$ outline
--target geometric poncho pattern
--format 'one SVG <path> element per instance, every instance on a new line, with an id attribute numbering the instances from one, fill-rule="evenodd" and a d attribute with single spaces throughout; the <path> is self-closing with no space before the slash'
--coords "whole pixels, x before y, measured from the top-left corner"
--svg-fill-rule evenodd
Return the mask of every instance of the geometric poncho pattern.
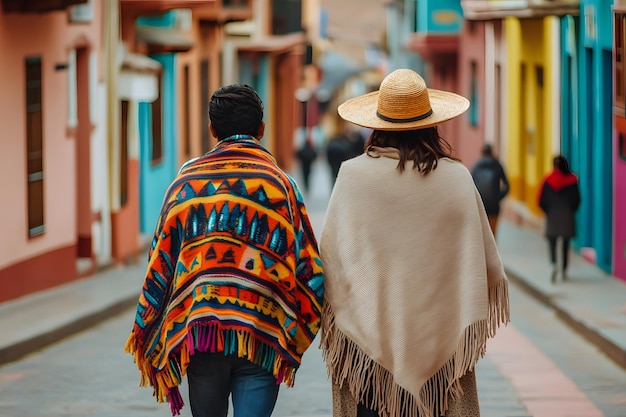
<path id="1" fill-rule="evenodd" d="M 302 197 L 292 178 L 278 168 L 272 155 L 249 136 L 235 136 L 222 141 L 210 152 L 185 164 L 166 192 L 150 252 L 146 276 L 138 303 L 134 326 L 124 349 L 133 355 L 141 374 L 140 386 L 152 386 L 158 402 L 169 401 L 173 416 L 179 414 L 183 404 L 178 388 L 186 371 L 190 356 L 197 351 L 221 352 L 246 358 L 273 374 L 278 382 L 292 386 L 303 353 L 310 345 L 319 329 L 324 290 L 324 276 L 317 244 Z"/>

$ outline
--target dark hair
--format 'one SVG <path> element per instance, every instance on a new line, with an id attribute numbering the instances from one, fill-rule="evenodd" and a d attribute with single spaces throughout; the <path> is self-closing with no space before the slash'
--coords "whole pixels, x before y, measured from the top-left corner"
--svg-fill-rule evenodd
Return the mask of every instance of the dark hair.
<path id="1" fill-rule="evenodd" d="M 421 174 L 426 175 L 437 167 L 438 159 L 446 157 L 456 160 L 459 160 L 451 156 L 452 150 L 450 144 L 440 137 L 436 126 L 423 129 L 403 131 L 390 131 L 374 130 L 366 143 L 365 148 L 368 155 L 373 156 L 370 152 L 370 146 L 387 147 L 393 147 L 399 150 L 400 158 L 397 168 L 400 172 L 404 171 L 406 162 L 410 160 L 413 161 L 413 169 L 417 169 Z"/>
<path id="2" fill-rule="evenodd" d="M 215 91 L 212 96 L 209 103 L 209 113 L 210 121 L 217 135 L 217 139 L 221 140 L 236 134 L 244 134 L 253 136 L 257 136 L 263 117 L 263 103 L 256 91 L 248 85 L 244 84 L 235 84 L 222 87 Z"/>
<path id="3" fill-rule="evenodd" d="M 565 174 L 567 174 L 571 173 L 571 171 L 569 167 L 569 165 L 566 159 L 563 155 L 559 155 L 555 157 L 554 158 L 553 163 L 554 167 L 560 171 Z"/>
<path id="4" fill-rule="evenodd" d="M 485 156 L 493 156 L 493 153 L 491 144 L 487 144 L 489 143 L 485 144 L 483 148 L 482 153 Z"/>

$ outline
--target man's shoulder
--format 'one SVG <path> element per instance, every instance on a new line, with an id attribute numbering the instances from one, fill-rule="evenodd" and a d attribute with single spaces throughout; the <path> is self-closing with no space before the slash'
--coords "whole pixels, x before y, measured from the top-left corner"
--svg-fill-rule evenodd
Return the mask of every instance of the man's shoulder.
<path id="1" fill-rule="evenodd" d="M 187 161 L 182 164 L 178 172 L 180 174 L 187 168 L 195 164 L 201 157 L 202 156 L 198 156 Z"/>

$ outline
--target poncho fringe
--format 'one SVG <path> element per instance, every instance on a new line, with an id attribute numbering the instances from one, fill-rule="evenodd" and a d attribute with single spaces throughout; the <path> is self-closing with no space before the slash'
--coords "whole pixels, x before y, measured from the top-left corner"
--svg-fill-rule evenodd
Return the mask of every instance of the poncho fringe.
<path id="1" fill-rule="evenodd" d="M 367 407 L 379 411 L 381 416 L 400 417 L 427 417 L 445 415 L 449 399 L 458 400 L 463 394 L 459 379 L 474 368 L 475 364 L 485 353 L 487 339 L 494 336 L 498 327 L 509 322 L 508 280 L 503 279 L 489 288 L 488 294 L 489 304 L 489 317 L 469 325 L 465 330 L 452 357 L 433 375 L 423 385 L 417 398 L 395 383 L 392 374 L 369 357 L 335 325 L 335 317 L 330 303 L 326 300 L 323 307 L 321 341 L 322 355 L 327 365 L 329 378 L 340 388 L 345 384 L 356 401 L 362 403 L 367 402 Z"/>
<path id="2" fill-rule="evenodd" d="M 171 350 L 170 358 L 162 369 L 155 368 L 149 358 L 143 358 L 141 344 L 134 333 L 129 337 L 125 346 L 125 352 L 132 354 L 134 358 L 141 375 L 139 387 L 153 386 L 153 394 L 160 403 L 168 401 L 173 415 L 179 415 L 184 403 L 178 387 L 186 373 L 190 358 L 196 351 L 203 352 L 222 352 L 226 354 L 236 354 L 241 358 L 245 358 L 274 375 L 278 383 L 284 382 L 289 387 L 293 386 L 297 369 L 278 353 L 274 348 L 255 337 L 248 329 L 237 329 L 225 328 L 217 322 L 197 323 L 190 326 L 187 336 L 178 347 Z"/>

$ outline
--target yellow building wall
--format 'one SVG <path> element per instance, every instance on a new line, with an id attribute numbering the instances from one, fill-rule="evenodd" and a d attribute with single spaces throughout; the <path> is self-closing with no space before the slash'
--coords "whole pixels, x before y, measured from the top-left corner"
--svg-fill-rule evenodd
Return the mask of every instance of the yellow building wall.
<path id="1" fill-rule="evenodd" d="M 521 49 L 521 25 L 519 19 L 510 17 L 504 19 L 504 32 L 506 37 L 507 73 L 507 118 L 508 122 L 507 127 L 507 174 L 510 184 L 510 197 L 516 200 L 522 200 L 524 192 L 524 164 L 520 152 L 520 144 L 521 140 L 520 136 L 521 116 L 520 75 Z"/>
<path id="2" fill-rule="evenodd" d="M 552 104 L 559 87 L 552 84 L 555 61 L 554 57 L 559 51 L 554 51 L 552 33 L 557 33 L 552 25 L 558 25 L 558 19 L 553 17 L 529 19 L 521 19 L 510 17 L 504 20 L 506 37 L 508 70 L 508 146 L 507 161 L 508 175 L 511 185 L 511 197 L 520 202 L 532 213 L 538 214 L 537 196 L 543 175 L 547 172 L 546 162 L 551 161 L 552 151 L 552 135 L 555 116 Z"/>

